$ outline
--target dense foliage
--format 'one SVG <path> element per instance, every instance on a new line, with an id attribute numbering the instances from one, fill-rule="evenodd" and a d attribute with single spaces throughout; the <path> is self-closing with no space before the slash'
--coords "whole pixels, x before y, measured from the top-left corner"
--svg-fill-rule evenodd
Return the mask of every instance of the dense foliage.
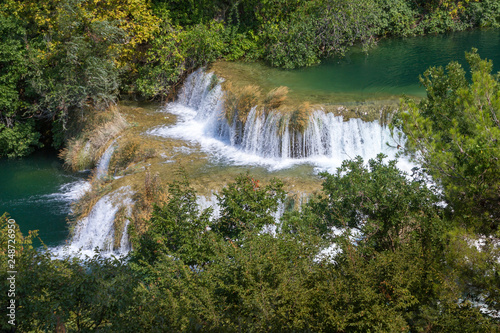
<path id="1" fill-rule="evenodd" d="M 438 1 L 379 0 L 360 1 L 332 0 L 241 0 L 237 1 L 121 0 L 63 0 L 41 1 L 1 0 L 0 8 L 0 156 L 14 157 L 27 155 L 37 147 L 51 145 L 60 149 L 68 140 L 77 138 L 83 128 L 77 124 L 84 122 L 89 113 L 102 112 L 117 101 L 120 94 L 133 93 L 142 98 L 170 98 L 175 95 L 178 84 L 192 69 L 219 59 L 261 59 L 274 66 L 293 68 L 315 64 L 325 57 L 342 55 L 355 43 L 360 43 L 367 49 L 383 36 L 406 36 L 466 29 L 472 27 L 500 27 L 500 6 L 496 0 Z"/>
<path id="2" fill-rule="evenodd" d="M 470 244 L 471 236 L 457 230 L 446 216 L 439 193 L 428 187 L 419 172 L 409 176 L 398 170 L 393 162 L 385 163 L 382 155 L 366 164 L 360 158 L 345 162 L 335 175 L 323 174 L 323 191 L 312 198 L 300 211 L 291 209 L 277 221 L 274 213 L 285 200 L 281 182 L 275 180 L 264 186 L 248 175 L 241 175 L 219 194 L 220 215 L 213 217 L 211 208 L 200 211 L 194 191 L 186 180 L 170 183 L 168 202 L 155 207 L 147 231 L 134 239 L 134 248 L 128 260 L 104 259 L 98 255 L 85 261 L 77 258 L 51 259 L 49 252 L 44 253 L 31 248 L 32 233 L 25 239 L 17 232 L 16 319 L 21 331 L 52 330 L 63 327 L 68 331 L 153 332 L 207 331 L 222 332 L 254 331 L 259 332 L 295 331 L 300 332 L 409 332 L 493 332 L 499 330 L 498 322 L 477 308 L 477 300 L 487 305 L 490 311 L 499 311 L 499 268 L 500 250 L 489 243 L 479 249 Z M 9 254 L 5 250 L 1 255 L 2 293 L 9 287 L 4 276 Z M 2 219 L 2 249 L 6 248 L 9 224 L 5 215 Z"/>
<path id="3" fill-rule="evenodd" d="M 492 62 L 480 59 L 479 55 L 474 51 L 466 55 L 471 68 L 471 80 L 470 84 L 465 72 L 458 63 L 452 62 L 445 68 L 430 68 L 420 80 L 427 90 L 427 98 L 418 103 L 411 100 L 406 100 L 402 106 L 406 111 L 398 115 L 392 125 L 406 134 L 405 153 L 409 154 L 432 175 L 443 188 L 447 202 L 454 211 L 454 215 L 464 221 L 467 226 L 479 228 L 482 232 L 491 233 L 499 230 L 500 220 L 500 162 L 499 158 L 500 144 L 500 74 L 492 74 Z"/>

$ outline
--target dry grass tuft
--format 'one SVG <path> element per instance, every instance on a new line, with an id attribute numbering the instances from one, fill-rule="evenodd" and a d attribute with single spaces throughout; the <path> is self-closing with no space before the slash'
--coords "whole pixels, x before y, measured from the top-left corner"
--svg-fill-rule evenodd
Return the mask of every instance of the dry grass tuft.
<path id="1" fill-rule="evenodd" d="M 147 148 L 143 146 L 145 145 L 140 138 L 135 137 L 130 139 L 122 146 L 117 149 L 114 153 L 111 159 L 109 169 L 112 174 L 115 174 L 119 172 L 124 171 L 133 165 L 137 163 L 157 156 L 157 149 L 149 147 Z"/>
<path id="2" fill-rule="evenodd" d="M 234 117 L 237 116 L 237 120 L 244 124 L 252 108 L 257 106 L 260 104 L 261 96 L 261 90 L 258 86 L 250 85 L 239 88 L 234 87 L 231 83 L 227 83 L 224 89 L 226 93 L 225 96 L 225 110 L 226 118 L 230 124 L 234 121 Z"/>
<path id="3" fill-rule="evenodd" d="M 264 100 L 264 104 L 265 108 L 267 111 L 275 109 L 278 109 L 284 103 L 287 98 L 288 93 L 289 91 L 288 87 L 284 86 L 281 86 L 271 90 L 266 96 Z"/>
<path id="4" fill-rule="evenodd" d="M 290 121 L 289 125 L 291 129 L 298 131 L 302 133 L 304 132 L 308 125 L 310 116 L 312 111 L 312 106 L 307 102 L 303 102 L 305 103 L 300 104 L 296 109 L 291 112 Z"/>
<path id="5" fill-rule="evenodd" d="M 147 222 L 150 220 L 154 204 L 161 205 L 168 201 L 168 196 L 162 183 L 158 172 L 152 175 L 148 169 L 145 173 L 144 185 L 142 189 L 135 194 L 133 199 L 135 203 L 132 212 L 131 223 L 132 221 L 132 233 L 134 237 L 142 234 L 147 231 L 148 226 Z"/>
<path id="6" fill-rule="evenodd" d="M 66 147 L 60 152 L 59 157 L 64 160 L 64 166 L 71 171 L 80 171 L 94 167 L 99 159 L 102 155 L 107 147 L 107 143 L 114 138 L 125 129 L 128 125 L 124 117 L 120 114 L 115 107 L 105 112 L 96 112 L 88 121 L 80 137 L 69 140 Z"/>
<path id="7" fill-rule="evenodd" d="M 101 179 L 94 174 L 90 180 L 91 187 L 79 200 L 72 204 L 72 211 L 70 221 L 70 223 L 74 224 L 78 221 L 87 216 L 100 198 L 111 190 L 111 186 Z"/>

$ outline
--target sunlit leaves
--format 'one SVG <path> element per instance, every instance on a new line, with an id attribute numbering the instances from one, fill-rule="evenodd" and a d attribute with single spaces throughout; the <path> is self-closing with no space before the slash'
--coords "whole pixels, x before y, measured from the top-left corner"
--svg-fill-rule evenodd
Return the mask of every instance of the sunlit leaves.
<path id="1" fill-rule="evenodd" d="M 474 51 L 466 56 L 471 67 L 472 81 L 468 83 L 464 70 L 456 63 L 449 64 L 445 71 L 441 68 L 431 68 L 426 72 L 422 81 L 427 90 L 427 97 L 418 104 L 413 101 L 405 101 L 402 107 L 404 111 L 397 116 L 393 125 L 404 132 L 407 138 L 405 152 L 412 155 L 414 159 L 424 166 L 437 182 L 442 184 L 447 199 L 457 215 L 469 226 L 474 226 L 483 231 L 490 232 L 497 229 L 500 217 L 499 205 L 500 201 L 500 141 L 500 87 L 497 75 L 491 74 L 492 63 L 483 59 Z"/>

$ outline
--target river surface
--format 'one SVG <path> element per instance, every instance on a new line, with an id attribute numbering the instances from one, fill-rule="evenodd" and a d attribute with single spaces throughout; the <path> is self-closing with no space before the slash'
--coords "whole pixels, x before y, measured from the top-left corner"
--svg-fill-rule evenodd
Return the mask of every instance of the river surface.
<path id="1" fill-rule="evenodd" d="M 272 87 L 283 85 L 288 86 L 293 93 L 315 102 L 355 104 L 375 100 L 388 100 L 396 98 L 402 94 L 419 97 L 425 96 L 425 92 L 419 83 L 418 78 L 429 66 L 442 66 L 453 60 L 466 64 L 464 53 L 474 47 L 478 49 L 481 57 L 494 60 L 495 72 L 500 70 L 500 30 L 489 30 L 457 33 L 435 36 L 401 39 L 390 39 L 380 41 L 378 46 L 366 54 L 358 50 L 353 50 L 343 59 L 332 59 L 314 67 L 290 71 L 271 69 L 259 64 L 234 63 L 229 64 L 245 75 L 254 76 L 261 83 Z M 6 211 L 17 221 L 24 234 L 29 230 L 39 229 L 42 239 L 48 246 L 62 245 L 69 236 L 67 216 L 70 211 L 70 203 L 78 197 L 85 185 L 83 180 L 89 173 L 71 174 L 63 170 L 62 165 L 55 153 L 40 152 L 19 160 L 0 160 L 0 214 Z M 274 173 L 279 177 L 296 175 L 313 168 L 306 165 L 297 165 L 293 167 L 268 172 Z M 240 163 L 234 164 L 219 172 L 227 173 L 229 169 L 246 167 Z M 198 172 L 209 170 L 215 166 L 207 162 Z M 221 165 L 215 164 L 219 170 Z"/>
<path id="2" fill-rule="evenodd" d="M 66 218 L 70 212 L 70 204 L 84 184 L 83 179 L 87 174 L 83 173 L 73 174 L 65 171 L 55 152 L 40 151 L 26 158 L 9 160 L 5 159 L 0 159 L 0 214 L 7 212 L 19 224 L 23 234 L 27 234 L 29 230 L 39 230 L 39 236 L 46 245 L 51 246 L 63 243 L 67 238 L 69 233 Z M 39 245 L 39 241 L 34 242 Z"/>
<path id="3" fill-rule="evenodd" d="M 469 72 L 464 53 L 476 47 L 480 56 L 494 61 L 494 72 L 500 71 L 500 29 L 494 30 L 479 30 L 420 37 L 387 39 L 380 40 L 377 46 L 366 53 L 359 49 L 353 48 L 343 59 L 329 59 L 316 66 L 295 70 L 282 70 L 270 68 L 263 65 L 248 63 L 229 63 L 240 77 L 251 76 L 262 85 L 289 87 L 293 93 L 304 99 L 320 103 L 328 103 L 355 104 L 378 100 L 391 100 L 399 97 L 403 94 L 416 97 L 425 97 L 425 90 L 420 84 L 418 79 L 430 66 L 445 66 L 452 61 L 458 61 Z"/>

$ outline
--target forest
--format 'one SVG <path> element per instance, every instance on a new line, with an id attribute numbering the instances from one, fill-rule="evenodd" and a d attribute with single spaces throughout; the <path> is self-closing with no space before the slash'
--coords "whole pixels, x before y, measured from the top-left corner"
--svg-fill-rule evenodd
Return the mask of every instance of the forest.
<path id="1" fill-rule="evenodd" d="M 15 157 L 25 156 L 42 147 L 64 148 L 68 141 L 82 135 L 84 119 L 94 118 L 125 96 L 143 99 L 167 100 L 174 98 L 176 89 L 188 73 L 217 59 L 253 61 L 263 61 L 272 66 L 289 69 L 318 64 L 323 58 L 343 56 L 352 45 L 361 45 L 367 49 L 374 46 L 380 38 L 409 36 L 457 31 L 478 27 L 500 27 L 500 4 L 495 0 L 472 1 L 366 0 L 347 1 L 341 0 L 266 0 L 212 1 L 76 0 L 26 1 L 2 0 L 0 15 L 0 91 L 0 156 Z"/>
<path id="2" fill-rule="evenodd" d="M 7 296 L 12 290 L 8 266 L 15 260 L 16 327 L 8 324 L 8 300 L 2 296 L 1 330 L 15 332 L 500 332 L 500 301 L 500 73 L 493 73 L 493 64 L 472 50 L 466 54 L 468 68 L 452 61 L 445 67 L 431 67 L 419 78 L 427 94 L 421 101 L 405 97 L 389 125 L 400 144 L 400 154 L 420 165 L 408 175 L 382 154 L 365 162 L 361 157 L 345 160 L 335 173 L 321 173 L 322 189 L 301 204 L 289 198 L 280 179 L 262 182 L 250 173 L 243 173 L 216 194 L 220 213 L 214 217 L 212 208 L 201 209 L 187 173 L 180 168 L 175 180 L 165 184 L 153 176 L 146 179 L 140 203 L 151 209 L 140 230 L 133 226 L 129 235 L 134 249 L 125 257 L 105 257 L 96 251 L 94 258 L 69 257 L 55 259 L 49 249 L 35 246 L 37 231 L 21 233 L 6 212 L 0 218 L 0 293 Z M 500 26 L 500 5 L 497 1 L 343 0 L 274 0 L 208 1 L 76 0 L 30 1 L 2 0 L 0 15 L 0 156 L 14 158 L 25 156 L 42 147 L 62 148 L 86 134 L 90 121 L 101 122 L 122 97 L 161 101 L 172 100 L 188 73 L 218 59 L 261 62 L 287 70 L 316 64 L 326 58 L 343 56 L 352 46 L 375 47 L 380 38 L 403 37 Z M 285 211 L 278 222 L 274 215 L 283 204 Z"/>

